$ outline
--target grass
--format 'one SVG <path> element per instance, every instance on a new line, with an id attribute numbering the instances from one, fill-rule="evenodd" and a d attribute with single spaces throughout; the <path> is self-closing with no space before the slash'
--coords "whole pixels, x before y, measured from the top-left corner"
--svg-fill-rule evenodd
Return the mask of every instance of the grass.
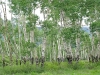
<path id="1" fill-rule="evenodd" d="M 73 64 L 69 64 L 66 62 L 62 62 L 60 65 L 56 62 L 51 63 L 53 62 L 45 62 L 45 63 L 44 67 L 42 67 L 39 65 L 40 66 L 32 65 L 28 63 L 25 65 L 24 64 L 20 66 L 21 65 L 15 66 L 17 65 L 7 66 L 3 68 L 4 67 L 0 67 L 0 75 L 99 75 L 100 73 L 100 62 L 96 63 L 89 63 L 85 61 L 80 61 L 79 63 L 73 62 Z"/>

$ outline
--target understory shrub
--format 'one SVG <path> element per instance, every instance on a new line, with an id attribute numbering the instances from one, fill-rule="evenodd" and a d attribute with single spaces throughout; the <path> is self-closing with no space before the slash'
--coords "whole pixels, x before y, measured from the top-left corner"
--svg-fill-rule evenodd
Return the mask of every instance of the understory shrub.
<path id="1" fill-rule="evenodd" d="M 4 69 L 2 66 L 1 69 L 2 67 L 1 71 L 3 71 L 2 74 L 0 74 L 1 75 L 3 75 L 3 73 L 11 75 L 11 74 L 24 73 L 33 73 L 33 75 L 37 73 L 43 73 L 47 71 L 59 71 L 57 70 L 63 71 L 61 70 L 65 71 L 74 70 L 78 70 L 82 69 L 80 70 L 87 69 L 93 69 L 99 65 L 100 65 L 100 63 L 89 63 L 82 61 L 78 62 L 74 62 L 71 64 L 66 63 L 68 62 L 62 62 L 59 64 L 56 62 L 51 63 L 53 62 L 45 62 L 43 67 L 40 66 L 42 65 L 38 65 L 34 64 L 34 65 L 28 63 L 20 65 L 5 66 Z"/>
<path id="2" fill-rule="evenodd" d="M 43 68 L 42 68 L 39 66 L 28 64 L 24 65 L 23 63 L 23 65 L 19 65 L 7 66 L 3 68 L 4 72 L 8 74 L 23 73 L 27 73 L 34 72 L 40 73 L 44 71 Z"/>
<path id="3" fill-rule="evenodd" d="M 44 67 L 46 71 L 47 70 L 58 70 L 59 68 L 59 66 L 57 62 L 52 62 L 54 63 L 50 62 L 46 62 Z"/>

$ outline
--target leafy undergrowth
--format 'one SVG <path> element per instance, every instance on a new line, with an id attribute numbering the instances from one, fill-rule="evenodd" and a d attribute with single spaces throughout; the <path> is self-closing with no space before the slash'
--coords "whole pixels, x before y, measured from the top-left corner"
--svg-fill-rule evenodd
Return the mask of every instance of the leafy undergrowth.
<path id="1" fill-rule="evenodd" d="M 69 64 L 66 62 L 62 62 L 60 65 L 56 62 L 45 62 L 44 67 L 42 67 L 39 65 L 40 66 L 32 65 L 28 63 L 24 65 L 25 64 L 21 65 L 19 65 L 15 66 L 17 65 L 7 66 L 3 68 L 4 67 L 0 67 L 0 75 L 99 75 L 100 73 L 100 62 L 96 63 L 89 63 L 85 61 L 81 61 L 77 63 L 75 62 L 71 63 L 73 64 Z"/>

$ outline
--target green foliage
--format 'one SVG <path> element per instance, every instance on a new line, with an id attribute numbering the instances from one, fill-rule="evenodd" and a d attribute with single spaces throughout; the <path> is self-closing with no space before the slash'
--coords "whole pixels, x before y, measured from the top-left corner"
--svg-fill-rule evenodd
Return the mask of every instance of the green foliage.
<path id="1" fill-rule="evenodd" d="M 26 27 L 27 32 L 31 31 L 29 30 L 34 30 L 36 26 L 36 22 L 38 21 L 38 16 L 36 15 L 31 14 L 31 16 L 30 14 L 27 18 L 27 22 L 28 20 Z"/>
<path id="2" fill-rule="evenodd" d="M 91 32 L 95 32 L 96 31 L 100 32 L 100 21 L 99 20 L 94 22 L 90 25 Z"/>
<path id="3" fill-rule="evenodd" d="M 97 46 L 100 40 L 98 37 L 95 37 L 94 40 L 94 45 Z"/>
<path id="4" fill-rule="evenodd" d="M 48 35 L 55 36 L 56 36 L 58 32 L 57 25 L 56 23 L 52 21 L 47 20 L 45 21 L 44 21 L 42 26 L 45 34 L 48 36 Z"/>
<path id="5" fill-rule="evenodd" d="M 20 57 L 19 55 L 20 53 L 23 57 L 24 56 L 28 53 L 30 57 L 30 51 L 34 49 L 35 47 L 39 49 L 40 49 L 40 52 L 39 51 L 39 50 L 37 52 L 38 56 L 41 56 L 41 49 L 39 47 L 38 45 L 41 45 L 42 41 L 42 38 L 46 37 L 46 49 L 48 53 L 45 57 L 49 56 L 49 58 L 51 53 L 52 55 L 53 50 L 53 44 L 55 45 L 54 48 L 56 50 L 58 50 L 58 47 L 57 40 L 60 39 L 60 44 L 63 45 L 63 43 L 68 42 L 66 43 L 70 42 L 71 46 L 75 48 L 76 44 L 76 38 L 80 38 L 81 43 L 82 43 L 80 47 L 83 48 L 84 45 L 90 47 L 91 47 L 91 41 L 89 35 L 84 33 L 80 31 L 80 26 L 78 25 L 82 22 L 83 18 L 84 17 L 88 17 L 90 21 L 90 23 L 93 23 L 90 26 L 91 32 L 95 32 L 96 31 L 100 32 L 100 23 L 98 19 L 99 19 L 100 14 L 100 1 L 98 0 L 23 0 L 9 0 L 10 5 L 12 14 L 14 14 L 16 19 L 20 19 L 24 21 L 22 21 L 22 22 L 18 20 L 14 21 L 13 20 L 5 22 L 6 26 L 2 26 L 3 22 L 4 21 L 0 19 L 0 34 L 2 34 L 1 39 L 4 33 L 5 34 L 5 38 L 8 38 L 5 40 L 9 41 L 10 39 L 10 43 L 1 41 L 1 45 L 3 50 L 5 54 L 8 54 L 10 50 L 10 46 L 12 48 L 13 56 L 11 57 L 15 57 L 15 53 L 17 53 L 16 55 Z M 23 74 L 32 72 L 32 74 L 39 73 L 40 73 L 43 75 L 57 75 L 55 74 L 61 75 L 65 75 L 69 73 L 73 74 L 74 75 L 76 74 L 75 71 L 82 71 L 86 69 L 89 70 L 93 70 L 97 64 L 91 64 L 93 63 L 88 64 L 83 62 L 79 62 L 79 63 L 74 62 L 71 64 L 65 63 L 67 62 L 62 62 L 60 65 L 56 62 L 50 63 L 52 62 L 46 62 L 43 68 L 40 67 L 40 64 L 38 67 L 34 65 L 27 64 L 27 65 L 16 66 L 16 65 L 4 67 L 3 72 L 12 74 L 16 73 L 23 73 Z M 42 29 L 40 30 L 36 29 L 37 22 L 38 24 L 39 22 L 39 18 L 37 15 L 33 14 L 37 8 L 41 8 L 41 11 L 43 11 L 43 15 L 47 18 L 45 18 L 46 20 L 42 22 Z M 24 34 L 27 34 L 28 38 L 29 41 L 30 35 L 29 37 L 31 29 L 33 32 L 34 30 L 34 36 L 33 38 L 35 39 L 34 43 L 30 43 L 30 41 L 26 42 L 24 36 Z M 95 46 L 98 44 L 99 38 L 97 38 L 97 36 L 92 35 L 95 37 L 94 42 Z M 62 26 L 57 25 L 62 21 L 63 24 L 67 24 Z M 5 57 L 5 60 L 8 64 L 9 62 L 8 57 Z M 26 27 L 26 32 L 24 32 L 24 27 L 22 27 L 22 25 Z M 21 16 L 23 15 L 25 19 L 21 19 L 20 16 Z M 51 74 L 51 72 L 53 72 L 55 71 L 58 73 Z M 18 52 L 16 48 L 20 49 Z M 0 64 L 2 63 L 1 58 L 0 63 Z M 8 46 L 6 49 L 6 45 L 8 45 Z M 65 73 L 61 72 L 64 71 Z M 47 48 L 50 47 L 50 49 Z M 73 72 L 73 73 L 71 72 L 72 70 Z M 86 74 L 85 74 L 83 75 L 88 75 Z M 63 41 L 61 40 L 64 39 Z M 19 25 L 19 29 L 18 27 Z M 20 33 L 19 31 L 20 29 Z"/>
<path id="6" fill-rule="evenodd" d="M 74 32 L 73 28 L 69 27 L 70 28 L 65 28 L 62 30 L 62 34 L 66 40 L 69 40 L 72 36 L 72 35 Z"/>
<path id="7" fill-rule="evenodd" d="M 69 27 L 67 28 L 63 28 L 61 34 L 62 32 L 61 36 L 63 36 L 65 40 L 68 40 L 66 41 L 70 40 L 75 39 L 78 34 L 78 37 L 80 37 L 79 33 L 80 31 L 80 29 L 75 27 Z"/>
<path id="8" fill-rule="evenodd" d="M 43 69 L 40 67 L 35 66 L 37 65 L 25 64 L 27 65 L 22 64 L 24 65 L 19 65 L 7 66 L 3 68 L 5 69 L 3 69 L 5 73 L 10 74 L 23 73 L 27 73 L 34 72 L 39 73 L 43 72 Z"/>
<path id="9" fill-rule="evenodd" d="M 27 43 L 25 40 L 22 40 L 22 44 L 23 42 L 22 46 L 23 45 L 21 49 L 21 54 L 25 56 L 26 54 L 30 55 L 30 51 L 34 49 L 36 46 L 36 44 L 32 42 L 28 41 Z M 24 48 L 23 49 L 23 47 L 24 47 Z"/>
<path id="10" fill-rule="evenodd" d="M 32 65 L 28 63 L 25 65 L 26 64 L 20 65 L 15 66 L 17 65 L 9 66 L 7 66 L 3 68 L 0 67 L 0 74 L 5 75 L 5 74 L 12 75 L 10 74 L 19 75 L 26 75 L 30 74 L 35 75 L 45 75 L 43 74 L 50 75 L 55 75 L 53 74 L 64 75 L 68 74 L 81 75 L 79 74 L 83 75 L 85 74 L 85 75 L 89 74 L 90 75 L 95 75 L 93 74 L 98 75 L 100 73 L 99 69 L 100 71 L 100 63 L 99 62 L 97 63 L 89 63 L 86 61 L 81 61 L 77 63 L 75 62 L 74 62 L 71 64 L 69 64 L 65 62 L 62 62 L 59 66 L 59 64 L 55 62 L 51 63 L 53 62 L 46 62 L 44 66 L 45 67 L 40 67 L 40 64 L 39 66 L 33 65 Z"/>
<path id="11" fill-rule="evenodd" d="M 23 11 L 25 13 L 23 14 L 28 14 L 32 13 L 33 9 L 34 8 L 35 8 L 37 4 L 37 0 L 36 1 L 30 0 L 31 1 L 26 0 L 22 1 L 24 0 L 10 0 L 12 4 L 11 7 L 12 8 L 14 13 L 19 14 L 20 11 Z"/>
<path id="12" fill-rule="evenodd" d="M 59 68 L 59 66 L 56 61 L 55 63 L 50 62 L 46 62 L 45 64 L 45 68 L 44 66 L 45 70 L 58 70 Z"/>

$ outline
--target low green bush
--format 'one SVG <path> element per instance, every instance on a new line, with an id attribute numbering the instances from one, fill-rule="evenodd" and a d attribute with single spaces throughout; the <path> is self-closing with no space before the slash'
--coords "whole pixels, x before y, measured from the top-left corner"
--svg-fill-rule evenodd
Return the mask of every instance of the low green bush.
<path id="1" fill-rule="evenodd" d="M 58 70 L 60 68 L 58 64 L 59 63 L 53 62 L 54 63 L 50 62 L 46 62 L 44 68 L 46 70 Z"/>
<path id="2" fill-rule="evenodd" d="M 8 74 L 23 73 L 27 73 L 34 72 L 40 73 L 44 71 L 44 69 L 43 69 L 39 66 L 37 66 L 29 64 L 24 64 L 26 65 L 22 64 L 24 65 L 18 65 L 8 66 L 4 67 L 4 72 Z"/>
<path id="3" fill-rule="evenodd" d="M 43 67 L 41 67 L 41 65 L 36 66 L 35 64 L 33 65 L 28 63 L 20 65 L 5 66 L 4 69 L 2 66 L 0 69 L 0 73 L 1 71 L 0 75 L 6 74 L 11 75 L 13 74 L 24 73 L 29 74 L 27 73 L 32 73 L 32 75 L 36 75 L 38 72 L 38 74 L 41 73 L 41 74 L 49 71 L 50 72 L 57 71 L 58 73 L 58 70 L 61 74 L 62 72 L 61 73 L 62 69 L 64 71 L 68 71 L 69 72 L 75 70 L 75 71 L 78 70 L 87 70 L 85 69 L 89 70 L 94 69 L 92 70 L 97 69 L 99 69 L 100 67 L 100 63 L 89 63 L 82 61 L 78 62 L 74 62 L 71 64 L 66 63 L 68 62 L 61 62 L 61 64 L 59 64 L 56 62 L 45 62 Z M 22 74 L 24 75 L 26 74 Z"/>

